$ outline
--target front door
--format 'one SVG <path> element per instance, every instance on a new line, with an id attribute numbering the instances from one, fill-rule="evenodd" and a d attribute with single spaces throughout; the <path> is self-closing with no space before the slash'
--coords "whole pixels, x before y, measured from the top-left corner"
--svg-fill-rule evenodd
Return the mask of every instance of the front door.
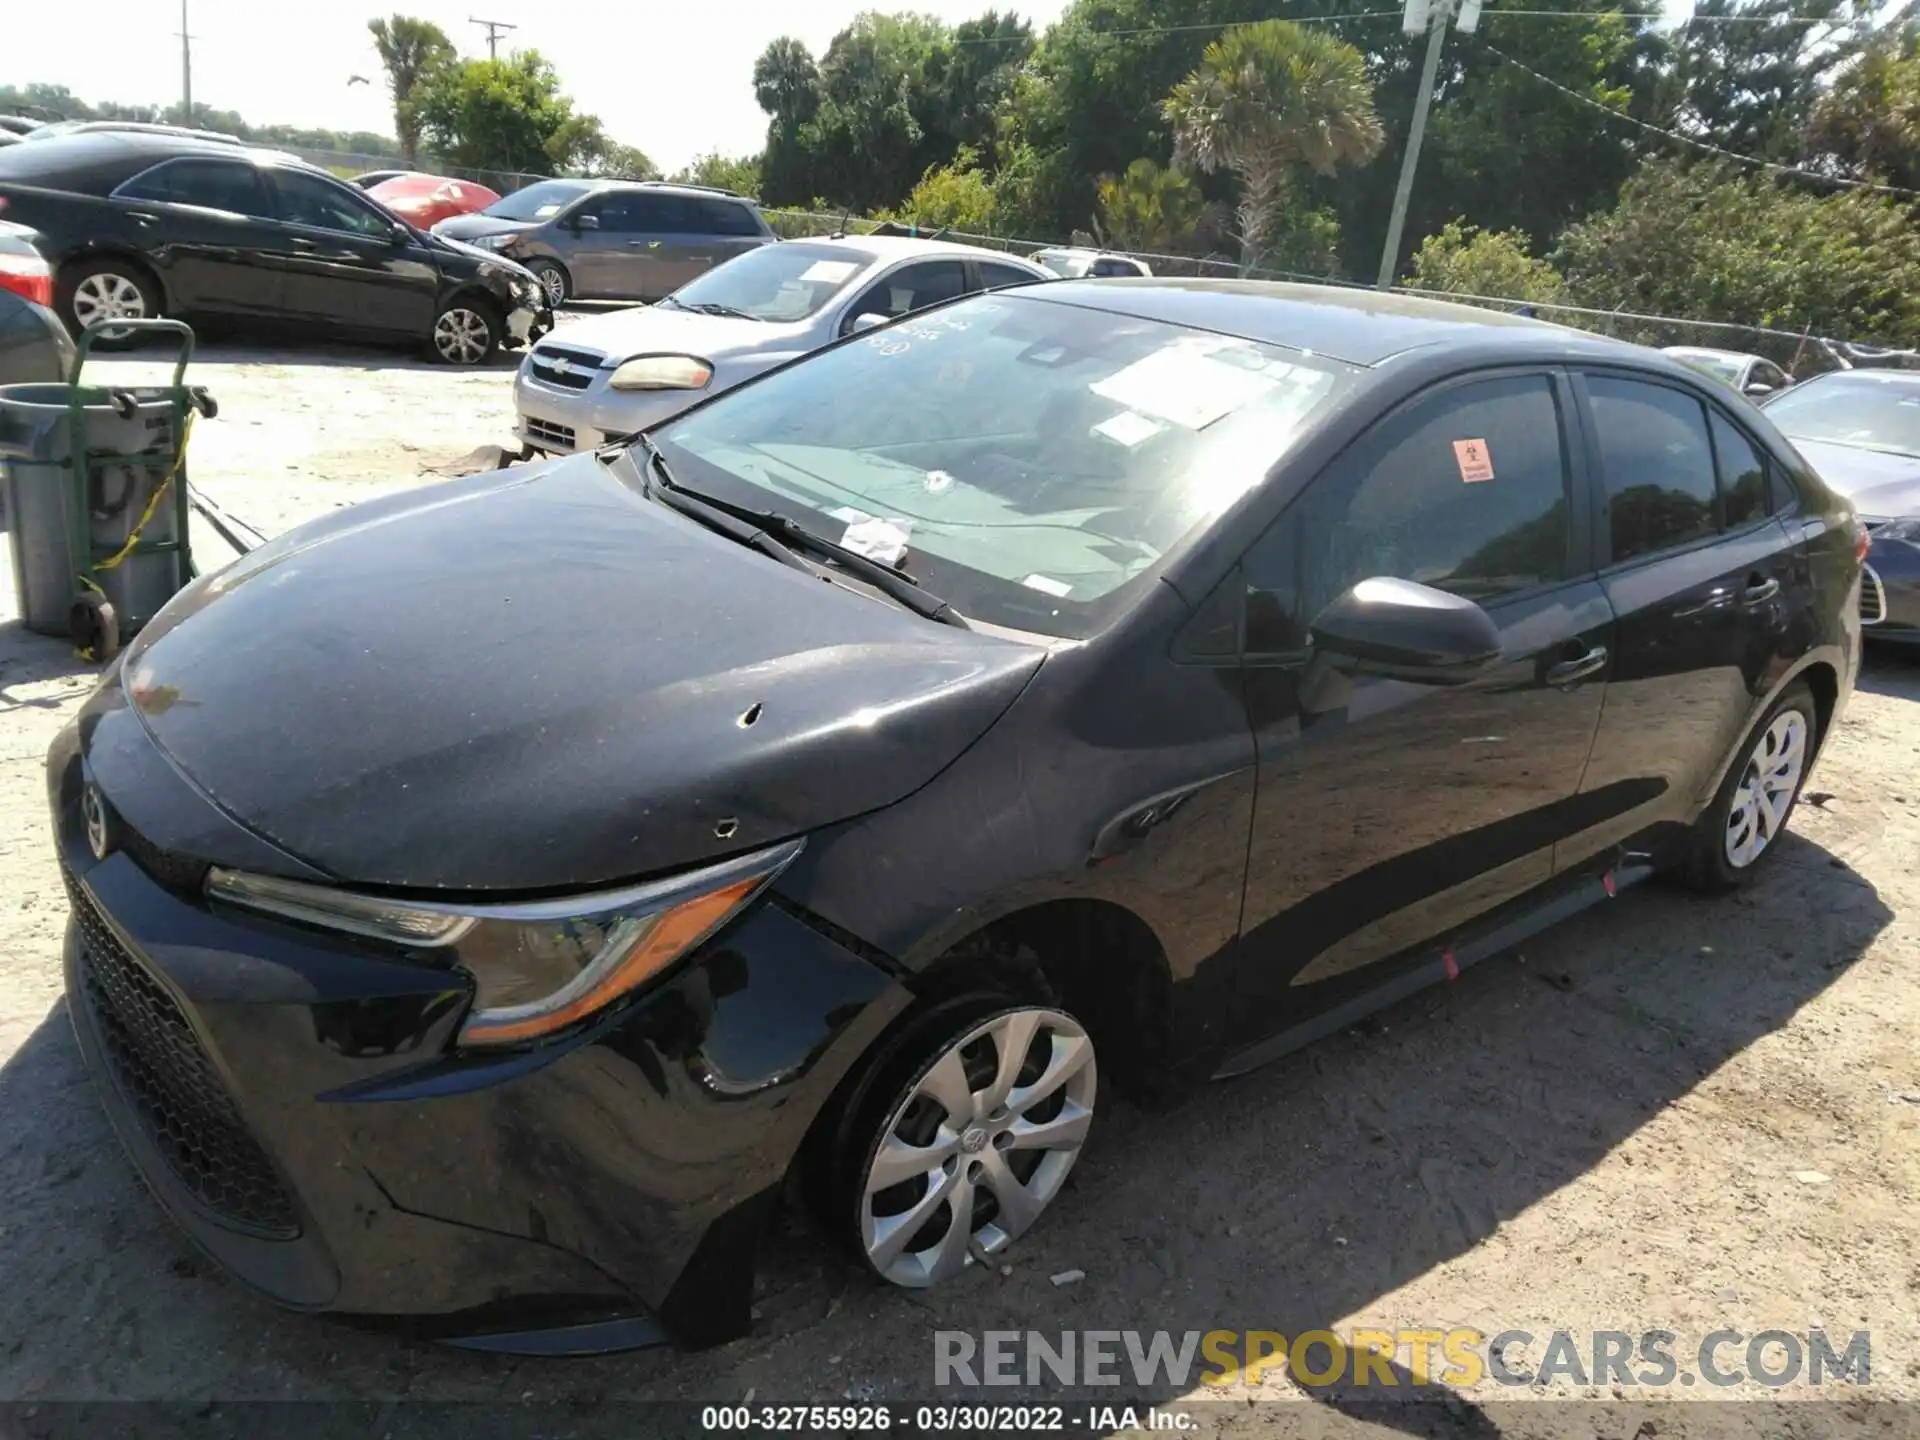
<path id="1" fill-rule="evenodd" d="M 1246 556 L 1245 689 L 1260 757 L 1237 984 L 1249 1037 L 1294 1021 L 1380 982 L 1390 959 L 1549 879 L 1555 842 L 1583 824 L 1576 800 L 1610 667 L 1611 611 L 1588 569 L 1572 391 L 1565 377 L 1549 371 L 1507 372 L 1446 383 L 1405 403 L 1341 455 L 1295 500 Z M 1356 582 L 1378 575 L 1419 581 L 1479 601 L 1501 629 L 1503 660 L 1472 683 L 1450 688 L 1373 678 L 1323 685 L 1308 667 L 1310 617 Z"/>
<path id="2" fill-rule="evenodd" d="M 270 172 L 284 232 L 286 274 L 285 309 L 291 316 L 340 329 L 424 338 L 431 333 L 438 293 L 439 272 L 418 244 L 401 239 L 394 218 L 361 199 L 344 185 L 298 171 L 279 169 Z"/>
<path id="3" fill-rule="evenodd" d="M 1763 453 L 1727 412 L 1690 389 L 1623 374 L 1593 373 L 1577 380 L 1586 393 L 1596 472 L 1594 520 L 1604 588 L 1618 617 L 1615 666 L 1583 791 L 1602 821 L 1587 835 L 1562 847 L 1562 867 L 1662 822 L 1688 822 L 1716 788 L 1721 765 L 1756 717 L 1756 708 L 1793 656 L 1793 614 L 1803 560 L 1796 541 L 1770 512 L 1771 487 Z"/>

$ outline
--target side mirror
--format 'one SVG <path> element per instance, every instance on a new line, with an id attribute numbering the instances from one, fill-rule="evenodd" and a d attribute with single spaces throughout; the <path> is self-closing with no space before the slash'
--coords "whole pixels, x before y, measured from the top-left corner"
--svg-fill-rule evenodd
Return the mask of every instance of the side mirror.
<path id="1" fill-rule="evenodd" d="M 871 311 L 854 316 L 849 325 L 849 333 L 858 333 L 880 327 L 888 323 L 891 317 Z"/>
<path id="2" fill-rule="evenodd" d="M 411 227 L 403 223 L 397 222 L 391 227 L 390 236 L 390 243 L 396 246 L 411 244 L 416 237 Z"/>
<path id="3" fill-rule="evenodd" d="M 1745 385 L 1743 393 L 1749 396 L 1756 397 L 1768 395 L 1774 392 L 1774 387 L 1763 382 L 1755 381 Z"/>
<path id="4" fill-rule="evenodd" d="M 576 233 L 583 231 L 597 231 L 600 227 L 599 217 L 593 213 L 573 216 L 570 222 L 570 228 Z"/>
<path id="5" fill-rule="evenodd" d="M 1465 684 L 1498 662 L 1502 649 L 1499 631 L 1490 616 L 1476 602 L 1408 580 L 1381 577 L 1362 580 L 1326 606 L 1312 622 L 1310 630 L 1315 651 L 1339 671 L 1438 685 Z"/>

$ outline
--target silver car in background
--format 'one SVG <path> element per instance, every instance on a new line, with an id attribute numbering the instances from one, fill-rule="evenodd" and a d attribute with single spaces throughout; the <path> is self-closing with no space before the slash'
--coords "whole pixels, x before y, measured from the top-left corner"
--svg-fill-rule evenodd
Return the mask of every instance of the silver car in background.
<path id="1" fill-rule="evenodd" d="M 867 236 L 784 242 L 753 250 L 691 281 L 657 304 L 568 323 L 530 351 L 515 378 L 516 434 L 528 452 L 562 453 L 588 449 L 659 423 L 694 403 L 842 337 L 965 294 L 1051 280 L 1051 272 L 1011 255 L 961 244 L 902 237 Z"/>

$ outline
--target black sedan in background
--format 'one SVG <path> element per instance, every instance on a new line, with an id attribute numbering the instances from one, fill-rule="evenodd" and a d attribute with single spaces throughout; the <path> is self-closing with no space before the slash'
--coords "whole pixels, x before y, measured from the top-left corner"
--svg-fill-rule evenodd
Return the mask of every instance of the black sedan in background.
<path id="1" fill-rule="evenodd" d="M 291 533 L 187 589 L 148 626 L 49 754 L 50 805 L 72 903 L 67 990 L 81 1048 L 123 1142 L 170 1213 L 221 1262 L 271 1297 L 501 1350 L 590 1350 L 657 1339 L 717 1343 L 748 1328 L 756 1242 L 789 1177 L 878 1281 L 923 1288 L 1011 1245 L 1058 1200 L 1109 1089 L 1151 1091 L 1263 1064 L 1664 869 L 1710 891 L 1762 876 L 1857 672 L 1861 529 L 1766 419 L 1723 387 L 1651 352 L 1488 311 L 1326 288 L 1119 279 L 1014 289 L 920 312 L 733 389 L 619 448 L 368 502 Z"/>
<path id="2" fill-rule="evenodd" d="M 53 300 L 52 269 L 39 249 L 37 232 L 0 219 L 0 385 L 65 381 L 71 372 L 76 349 L 51 307 Z"/>
<path id="3" fill-rule="evenodd" d="M 552 324 L 539 283 L 518 264 L 417 230 L 324 171 L 287 156 L 161 133 L 99 129 L 13 146 L 0 153 L 0 215 L 38 229 L 55 268 L 55 309 L 75 332 L 99 321 L 167 315 L 185 319 L 284 325 L 336 336 L 417 344 L 446 364 L 473 365 L 542 334 Z"/>
<path id="4" fill-rule="evenodd" d="M 1867 638 L 1908 646 L 1920 646 L 1920 372 L 1862 368 L 1821 375 L 1766 402 L 1766 412 L 1832 489 L 1852 502 L 1869 528 L 1873 547 L 1863 576 L 1860 617 Z"/>

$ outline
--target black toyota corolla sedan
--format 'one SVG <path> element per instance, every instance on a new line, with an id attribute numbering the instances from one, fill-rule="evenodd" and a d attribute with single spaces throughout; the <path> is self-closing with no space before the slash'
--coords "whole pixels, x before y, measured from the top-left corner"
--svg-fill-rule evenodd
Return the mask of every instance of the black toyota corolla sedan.
<path id="1" fill-rule="evenodd" d="M 117 1132 L 164 1206 L 220 1262 L 276 1300 L 507 1351 L 723 1341 L 747 1329 L 756 1240 L 788 1181 L 880 1281 L 926 1287 L 1004 1249 L 1057 1204 L 1109 1090 L 1150 1092 L 1259 1065 L 1660 871 L 1720 891 L 1762 872 L 1856 676 L 1863 529 L 1757 410 L 1659 354 L 1508 316 L 1366 293 L 1215 282 L 1103 280 L 974 297 L 853 338 L 693 409 L 629 445 L 366 503 L 289 534 L 185 591 L 142 634 L 50 753 L 50 795 L 74 912 L 67 953 L 71 1016 Z"/>

